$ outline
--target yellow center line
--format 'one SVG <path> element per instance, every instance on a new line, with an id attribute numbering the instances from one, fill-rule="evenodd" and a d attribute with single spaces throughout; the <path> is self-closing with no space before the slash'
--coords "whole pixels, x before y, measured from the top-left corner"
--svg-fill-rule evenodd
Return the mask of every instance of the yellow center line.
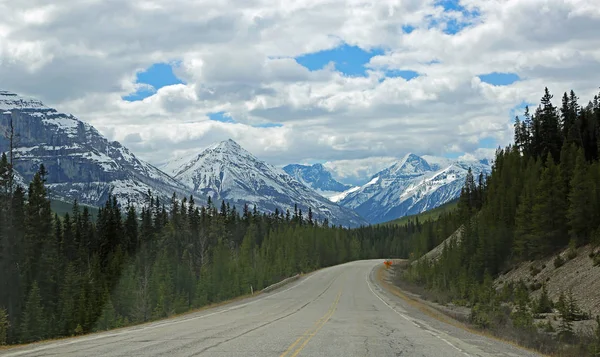
<path id="1" fill-rule="evenodd" d="M 294 347 L 303 339 L 308 336 L 313 329 L 317 328 L 321 321 L 325 319 L 329 313 L 329 309 L 326 314 L 319 319 L 313 326 L 308 329 L 293 343 L 288 347 L 284 353 L 280 355 L 280 357 L 284 357 L 290 352 L 291 352 Z"/>
<path id="2" fill-rule="evenodd" d="M 291 345 L 286 350 L 280 357 L 285 357 L 288 353 L 292 351 L 297 344 L 304 339 L 304 341 L 296 350 L 290 357 L 296 357 L 300 352 L 332 316 L 336 308 L 338 303 L 341 296 L 341 290 L 337 295 L 336 299 L 325 315 L 320 318 L 315 324 L 315 325 L 307 330 Z"/>

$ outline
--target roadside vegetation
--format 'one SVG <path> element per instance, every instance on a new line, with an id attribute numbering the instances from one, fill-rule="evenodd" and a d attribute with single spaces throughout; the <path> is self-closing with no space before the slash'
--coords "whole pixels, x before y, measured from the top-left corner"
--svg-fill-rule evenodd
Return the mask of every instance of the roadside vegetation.
<path id="1" fill-rule="evenodd" d="M 403 283 L 426 290 L 425 295 L 440 301 L 470 308 L 468 321 L 474 325 L 500 336 L 546 353 L 564 356 L 600 356 L 600 324 L 598 317 L 582 311 L 571 290 L 565 289 L 556 300 L 550 299 L 544 281 L 512 281 L 500 287 L 493 283 L 495 278 L 526 262 L 551 256 L 564 250 L 564 254 L 558 254 L 551 264 L 557 275 L 564 264 L 577 257 L 579 247 L 591 246 L 591 253 L 584 259 L 599 260 L 596 248 L 600 243 L 600 100 L 597 95 L 586 105 L 580 105 L 574 92 L 564 94 L 560 109 L 551 104 L 552 95 L 546 89 L 540 104 L 532 114 L 527 107 L 523 118 L 515 119 L 515 144 L 497 151 L 491 175 L 484 180 L 477 180 L 469 173 L 459 201 L 457 214 L 461 223 L 460 239 L 445 244 L 436 259 L 417 259 L 425 253 L 420 247 L 430 245 L 427 241 L 416 242 L 412 249 L 412 263 L 402 273 Z M 586 330 L 576 330 L 573 325 L 582 319 L 592 322 L 594 326 Z M 543 268 L 531 266 L 530 276 L 536 277 Z M 589 291 L 598 298 L 600 291 Z"/>

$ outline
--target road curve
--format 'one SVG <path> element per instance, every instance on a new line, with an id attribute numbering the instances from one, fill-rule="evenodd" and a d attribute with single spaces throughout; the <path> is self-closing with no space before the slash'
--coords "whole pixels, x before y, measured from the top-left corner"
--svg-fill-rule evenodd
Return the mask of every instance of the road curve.
<path id="1" fill-rule="evenodd" d="M 29 345 L 0 351 L 0 356 L 168 356 L 172 357 L 205 356 L 267 356 L 286 357 L 309 356 L 345 357 L 364 356 L 484 357 L 491 356 L 534 356 L 538 355 L 501 342 L 471 333 L 431 318 L 379 287 L 374 279 L 374 268 L 382 264 L 381 260 L 353 262 L 320 270 L 275 291 L 242 301 L 163 321 L 75 338 Z"/>

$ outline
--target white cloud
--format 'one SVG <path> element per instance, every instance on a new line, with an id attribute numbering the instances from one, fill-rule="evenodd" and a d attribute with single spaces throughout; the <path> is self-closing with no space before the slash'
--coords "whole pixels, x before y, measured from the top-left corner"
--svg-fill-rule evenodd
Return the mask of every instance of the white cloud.
<path id="1" fill-rule="evenodd" d="M 389 166 L 399 159 L 395 157 L 370 157 L 370 158 L 351 160 L 340 160 L 327 162 L 323 164 L 327 169 L 331 171 L 334 178 L 347 183 L 357 185 L 364 185 L 371 177 L 371 176 Z"/>
<path id="2" fill-rule="evenodd" d="M 51 5 L 41 0 L 23 0 L 0 4 L 0 87 L 37 97 L 94 125 L 103 133 L 130 146 L 140 156 L 157 164 L 178 155 L 199 150 L 216 141 L 231 137 L 262 158 L 274 164 L 326 160 L 339 177 L 352 180 L 369 175 L 390 157 L 401 157 L 406 151 L 439 155 L 449 151 L 460 151 L 478 157 L 479 140 L 492 137 L 502 146 L 512 140 L 511 110 L 522 102 L 537 102 L 547 85 L 558 100 L 562 91 L 573 89 L 585 101 L 597 91 L 597 74 L 600 69 L 600 41 L 596 29 L 600 27 L 600 12 L 595 0 L 460 0 L 461 5 L 480 14 L 475 19 L 458 12 L 446 12 L 434 1 L 350 0 L 275 2 L 264 0 L 233 0 L 211 1 L 174 0 L 167 3 L 153 0 L 92 1 L 56 0 Z M 293 56 L 333 48 L 343 42 L 366 49 L 384 48 L 384 53 L 369 60 L 367 77 L 348 77 L 336 72 L 332 64 L 312 73 L 294 61 Z M 139 88 L 134 75 L 158 62 L 179 62 L 174 73 L 186 83 L 165 87 L 141 102 L 124 102 L 121 97 Z M 495 86 L 479 81 L 478 75 L 493 72 L 516 73 L 522 80 L 507 86 Z M 414 70 L 421 75 L 409 81 L 384 76 L 387 70 Z M 210 121 L 206 114 L 223 111 L 230 113 L 236 124 Z M 466 21 L 468 26 L 453 36 L 443 31 L 450 20 Z M 281 128 L 256 128 L 254 124 L 283 123 Z M 403 25 L 415 28 L 409 35 L 402 31 Z"/>

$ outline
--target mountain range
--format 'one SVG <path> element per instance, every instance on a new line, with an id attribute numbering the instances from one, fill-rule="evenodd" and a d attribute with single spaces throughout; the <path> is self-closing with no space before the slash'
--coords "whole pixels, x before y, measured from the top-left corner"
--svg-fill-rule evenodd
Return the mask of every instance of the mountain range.
<path id="1" fill-rule="evenodd" d="M 193 195 L 202 202 L 209 196 L 215 201 L 223 200 L 239 207 L 246 204 L 267 212 L 293 210 L 296 205 L 306 217 L 310 206 L 315 219 L 351 227 L 382 222 L 436 207 L 458 197 L 469 167 L 476 174 L 490 172 L 490 164 L 486 161 L 464 161 L 410 154 L 373 176 L 364 185 L 354 187 L 340 182 L 321 164 L 307 165 L 291 164 L 280 169 L 260 160 L 232 140 L 223 141 L 191 156 L 179 158 L 159 168 L 138 158 L 118 142 L 108 140 L 93 127 L 69 114 L 62 113 L 35 99 L 29 99 L 7 91 L 0 91 L 0 131 L 5 132 L 12 121 L 16 132 L 15 168 L 20 183 L 29 182 L 42 162 L 48 171 L 47 182 L 50 197 L 69 202 L 76 200 L 83 204 L 99 206 L 112 194 L 122 206 L 131 203 L 141 208 L 148 202 L 149 192 L 165 204 L 175 192 L 179 197 Z M 0 136 L 0 152 L 7 152 L 9 144 L 6 136 Z"/>
<path id="2" fill-rule="evenodd" d="M 437 207 L 458 197 L 470 168 L 476 177 L 481 173 L 485 175 L 491 173 L 491 167 L 487 160 L 475 161 L 462 161 L 430 156 L 421 157 L 412 153 L 406 155 L 400 160 L 389 167 L 372 176 L 371 180 L 359 188 L 353 188 L 342 194 L 339 204 L 345 207 L 353 209 L 371 223 L 380 223 L 408 215 L 416 214 Z"/>
<path id="3" fill-rule="evenodd" d="M 195 195 L 205 197 L 209 196 L 214 200 L 224 200 L 240 206 L 247 204 L 251 206 L 255 205 L 263 211 L 272 212 L 278 209 L 283 212 L 287 210 L 293 213 L 296 205 L 303 213 L 306 219 L 309 206 L 315 218 L 321 221 L 326 218 L 331 222 L 348 226 L 366 225 L 368 223 L 352 210 L 340 206 L 330 201 L 283 171 L 260 160 L 232 140 L 227 140 L 207 148 L 199 154 L 177 159 L 162 167 L 163 170 L 188 187 Z"/>

